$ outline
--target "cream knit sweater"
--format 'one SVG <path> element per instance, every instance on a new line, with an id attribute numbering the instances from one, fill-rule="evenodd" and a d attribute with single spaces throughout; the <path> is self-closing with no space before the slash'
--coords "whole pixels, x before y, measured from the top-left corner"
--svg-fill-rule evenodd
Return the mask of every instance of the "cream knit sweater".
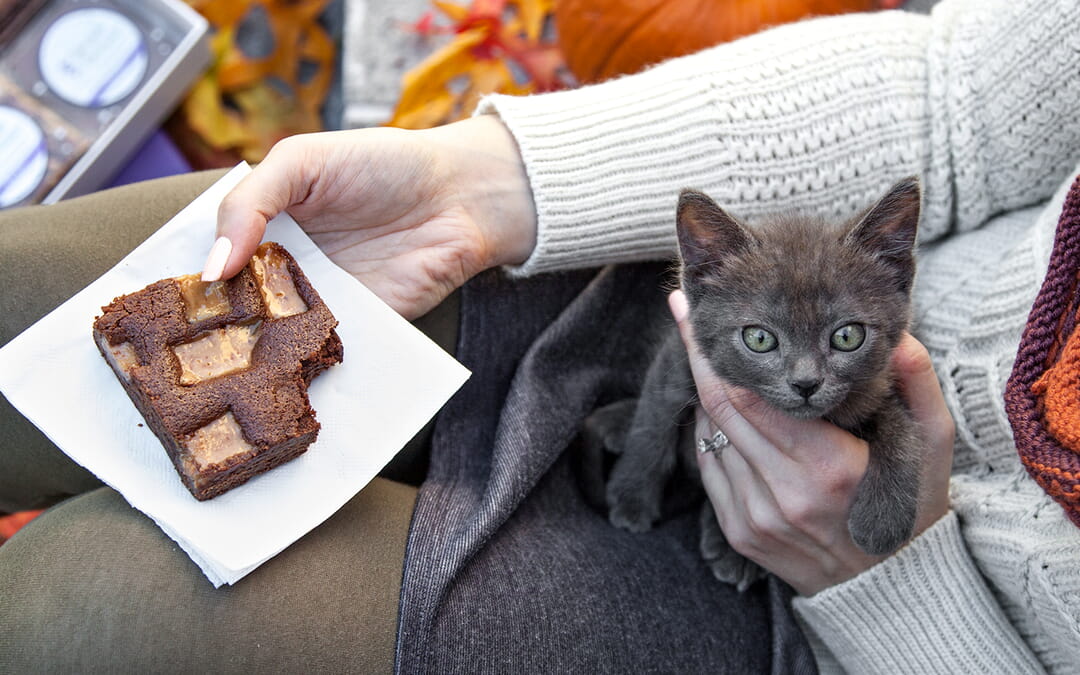
<path id="1" fill-rule="evenodd" d="M 837 218 L 851 216 L 903 175 L 921 174 L 925 191 L 914 331 L 930 350 L 958 428 L 950 513 L 898 553 L 855 579 L 794 603 L 824 671 L 961 673 L 1080 672 L 1080 532 L 1025 473 L 1015 451 L 1001 398 L 1024 322 L 1045 270 L 1064 193 L 1080 163 L 1080 4 L 1073 0 L 944 0 L 929 17 L 899 12 L 843 16 L 788 25 L 600 85 L 527 98 L 489 96 L 478 112 L 499 114 L 520 143 L 540 220 L 536 251 L 513 275 L 671 256 L 675 249 L 673 215 L 679 189 L 699 188 L 747 219 L 790 206 Z"/>

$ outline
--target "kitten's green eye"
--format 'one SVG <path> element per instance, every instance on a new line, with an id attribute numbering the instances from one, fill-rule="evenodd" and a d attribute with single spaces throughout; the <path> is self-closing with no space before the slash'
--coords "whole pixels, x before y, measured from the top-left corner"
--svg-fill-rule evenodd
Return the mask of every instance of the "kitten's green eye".
<path id="1" fill-rule="evenodd" d="M 751 326 L 743 329 L 742 334 L 742 338 L 747 347 L 751 350 L 758 353 L 765 353 L 771 351 L 777 347 L 778 342 L 774 334 L 767 330 L 758 326 Z"/>
<path id="2" fill-rule="evenodd" d="M 865 328 L 862 324 L 853 323 L 844 326 L 836 330 L 832 335 L 830 340 L 832 347 L 840 351 L 849 352 L 858 349 L 863 343 L 865 339 Z"/>

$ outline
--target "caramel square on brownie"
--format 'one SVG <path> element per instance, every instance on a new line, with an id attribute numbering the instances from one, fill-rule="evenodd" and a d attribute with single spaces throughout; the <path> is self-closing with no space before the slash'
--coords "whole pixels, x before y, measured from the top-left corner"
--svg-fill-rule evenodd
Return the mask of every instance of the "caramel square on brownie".
<path id="1" fill-rule="evenodd" d="M 280 244 L 268 242 L 261 245 L 247 266 L 231 280 L 206 283 L 195 275 L 164 279 L 136 292 L 116 298 L 94 322 L 93 335 L 100 350 L 151 429 L 161 441 L 186 487 L 199 501 L 215 497 L 303 453 L 316 438 L 320 428 L 306 391 L 313 377 L 342 360 L 343 348 L 335 329 L 338 323 L 291 255 Z"/>

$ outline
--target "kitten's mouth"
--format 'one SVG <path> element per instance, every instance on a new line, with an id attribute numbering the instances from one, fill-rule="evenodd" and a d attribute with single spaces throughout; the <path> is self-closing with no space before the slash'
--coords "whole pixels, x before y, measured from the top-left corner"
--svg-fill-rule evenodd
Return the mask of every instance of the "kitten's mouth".
<path id="1" fill-rule="evenodd" d="M 802 401 L 791 406 L 785 408 L 785 412 L 793 417 L 800 419 L 813 419 L 823 417 L 827 411 L 821 407 L 813 404 L 807 401 Z"/>

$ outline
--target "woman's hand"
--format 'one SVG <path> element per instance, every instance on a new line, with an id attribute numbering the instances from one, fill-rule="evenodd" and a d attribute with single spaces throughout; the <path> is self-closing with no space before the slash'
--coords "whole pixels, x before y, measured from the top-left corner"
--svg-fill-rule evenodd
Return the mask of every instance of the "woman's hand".
<path id="1" fill-rule="evenodd" d="M 283 140 L 226 197 L 218 211 L 218 238 L 210 252 L 203 275 L 206 280 L 229 278 L 244 266 L 261 240 L 268 220 L 287 210 L 335 263 L 351 273 L 406 318 L 414 318 L 429 310 L 472 276 L 493 266 L 524 262 L 535 245 L 536 218 L 531 191 L 515 141 L 496 116 L 486 115 L 422 132 L 382 128 L 300 135 Z"/>
<path id="2" fill-rule="evenodd" d="M 738 552 L 788 582 L 804 596 L 852 578 L 882 559 L 865 554 L 853 542 L 847 528 L 848 515 L 857 487 L 868 465 L 868 444 L 845 431 L 822 420 L 796 420 L 772 408 L 748 391 L 730 386 L 715 376 L 693 341 L 685 296 L 678 290 L 668 299 L 687 348 L 702 407 L 698 411 L 698 437 L 710 437 L 719 428 L 732 442 L 721 451 L 698 455 L 703 482 L 729 544 Z M 921 427 L 930 452 L 922 461 L 919 509 L 915 530 L 916 536 L 947 512 L 954 428 L 926 349 L 908 334 L 894 353 L 893 364 L 910 409 Z"/>

